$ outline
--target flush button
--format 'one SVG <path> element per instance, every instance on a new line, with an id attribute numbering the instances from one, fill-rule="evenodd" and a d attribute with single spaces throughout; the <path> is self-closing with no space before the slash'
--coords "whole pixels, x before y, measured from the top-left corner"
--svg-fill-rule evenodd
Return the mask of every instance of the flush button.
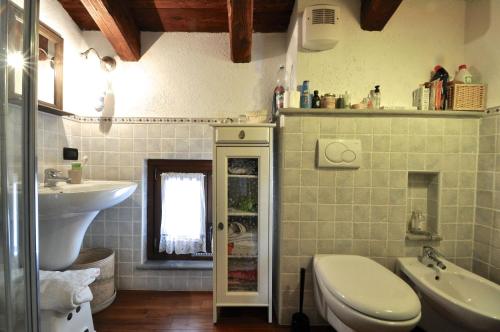
<path id="1" fill-rule="evenodd" d="M 344 139 L 341 138 L 337 139 L 319 139 L 318 144 L 317 163 L 318 167 L 348 168 L 354 169 L 356 168 L 360 168 L 361 164 L 361 152 L 362 152 L 360 140 Z"/>
<path id="2" fill-rule="evenodd" d="M 342 161 L 349 163 L 353 162 L 356 158 L 356 154 L 351 150 L 345 150 L 342 154 Z"/>
<path id="3" fill-rule="evenodd" d="M 343 161 L 343 154 L 347 149 L 347 148 L 344 144 L 337 142 L 335 142 L 328 145 L 325 151 L 325 155 L 328 160 L 335 163 L 339 163 Z"/>

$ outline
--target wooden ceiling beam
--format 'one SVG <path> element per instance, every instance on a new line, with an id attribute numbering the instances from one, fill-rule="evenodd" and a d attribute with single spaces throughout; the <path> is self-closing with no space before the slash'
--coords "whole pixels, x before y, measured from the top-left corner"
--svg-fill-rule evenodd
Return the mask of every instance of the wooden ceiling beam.
<path id="1" fill-rule="evenodd" d="M 231 57 L 232 61 L 236 63 L 247 63 L 251 61 L 252 38 L 253 26 L 253 0 L 227 0 L 229 33 Z"/>
<path id="2" fill-rule="evenodd" d="M 101 31 L 109 41 L 119 56 L 124 61 L 139 61 L 141 54 L 140 37 L 140 33 L 127 7 L 123 5 L 120 0 L 80 0 L 83 5 L 95 22 Z"/>
<path id="3" fill-rule="evenodd" d="M 393 15 L 403 0 L 362 0 L 361 5 L 360 22 L 362 30 L 371 31 L 382 31 L 385 26 L 389 20 Z"/>
<path id="4" fill-rule="evenodd" d="M 224 8 L 225 10 L 227 0 L 129 0 L 128 4 L 130 8 L 147 8 L 151 9 L 153 8 L 160 9 L 211 9 Z"/>

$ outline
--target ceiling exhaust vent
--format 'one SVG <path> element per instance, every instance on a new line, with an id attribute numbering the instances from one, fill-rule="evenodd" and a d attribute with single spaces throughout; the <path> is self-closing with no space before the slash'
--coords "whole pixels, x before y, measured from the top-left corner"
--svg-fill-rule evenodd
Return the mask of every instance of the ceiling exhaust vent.
<path id="1" fill-rule="evenodd" d="M 331 8 L 315 8 L 313 9 L 312 10 L 312 23 L 313 25 L 318 24 L 335 24 L 336 22 L 335 16 L 336 12 L 335 9 Z"/>
<path id="2" fill-rule="evenodd" d="M 306 49 L 319 51 L 334 48 L 338 41 L 339 27 L 339 7 L 328 5 L 314 5 L 304 9 L 302 20 L 302 46 Z"/>

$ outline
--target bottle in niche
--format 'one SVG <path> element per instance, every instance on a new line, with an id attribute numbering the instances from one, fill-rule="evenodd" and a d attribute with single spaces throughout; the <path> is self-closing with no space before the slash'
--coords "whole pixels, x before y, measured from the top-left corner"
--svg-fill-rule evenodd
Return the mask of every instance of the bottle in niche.
<path id="1" fill-rule="evenodd" d="M 427 228 L 426 218 L 425 217 L 421 211 L 418 211 L 417 216 L 417 227 L 420 232 L 425 232 Z"/>
<path id="2" fill-rule="evenodd" d="M 319 95 L 319 91 L 318 90 L 314 90 L 314 94 L 312 98 L 312 108 L 320 108 L 321 106 L 321 99 Z"/>
<path id="3" fill-rule="evenodd" d="M 412 211 L 412 213 L 409 224 L 409 231 L 412 232 L 418 231 L 418 211 Z"/>

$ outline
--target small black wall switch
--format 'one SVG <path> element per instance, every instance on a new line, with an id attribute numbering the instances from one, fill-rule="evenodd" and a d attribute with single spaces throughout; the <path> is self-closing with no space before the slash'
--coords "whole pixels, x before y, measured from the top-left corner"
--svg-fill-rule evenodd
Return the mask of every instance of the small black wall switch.
<path id="1" fill-rule="evenodd" d="M 63 147 L 63 159 L 66 160 L 78 160 L 78 149 L 74 148 Z"/>

